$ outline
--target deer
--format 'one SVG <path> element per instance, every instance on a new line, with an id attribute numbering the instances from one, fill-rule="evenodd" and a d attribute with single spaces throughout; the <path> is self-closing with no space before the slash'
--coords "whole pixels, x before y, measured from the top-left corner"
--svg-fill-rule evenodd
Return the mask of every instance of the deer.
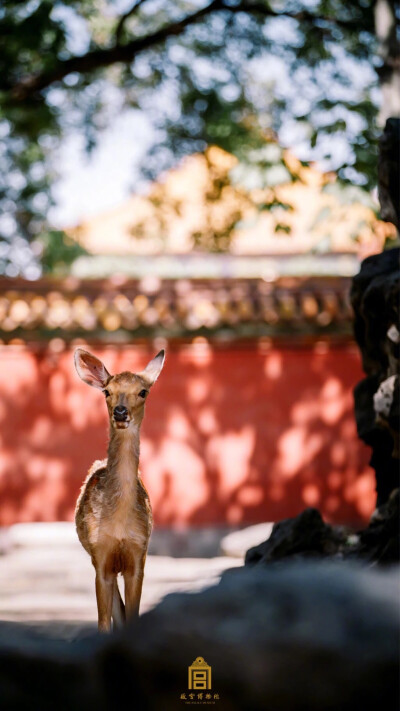
<path id="1" fill-rule="evenodd" d="M 109 441 L 107 458 L 93 463 L 83 484 L 77 502 L 75 514 L 76 529 L 80 543 L 90 556 L 95 570 L 95 585 L 99 632 L 111 631 L 111 618 L 115 628 L 123 625 L 126 619 L 138 617 L 147 551 L 153 523 L 150 499 L 139 472 L 140 429 L 144 414 L 146 401 L 150 390 L 161 372 L 166 354 L 162 349 L 141 372 L 135 373 L 125 371 L 115 375 L 110 374 L 101 360 L 82 348 L 78 348 L 74 355 L 75 368 L 80 378 L 87 384 L 102 391 L 107 405 L 109 420 Z M 123 575 L 125 604 L 122 599 L 117 580 L 118 573 Z"/>

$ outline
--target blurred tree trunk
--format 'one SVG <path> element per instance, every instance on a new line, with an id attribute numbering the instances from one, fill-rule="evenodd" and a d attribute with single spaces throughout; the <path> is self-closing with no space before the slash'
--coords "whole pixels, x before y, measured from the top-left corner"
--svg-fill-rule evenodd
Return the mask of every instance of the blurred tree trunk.
<path id="1" fill-rule="evenodd" d="M 376 35 L 380 46 L 379 50 L 379 54 L 382 60 L 382 64 L 377 71 L 379 76 L 382 93 L 382 105 L 379 117 L 379 123 L 383 128 L 388 118 L 400 117 L 400 42 L 397 36 L 396 0 L 376 0 L 375 9 L 375 21 Z"/>
<path id="2" fill-rule="evenodd" d="M 400 227 L 400 118 L 391 117 L 387 119 L 385 129 L 380 139 L 379 146 L 378 173 L 378 193 L 381 210 L 380 215 L 381 219 L 392 223 L 396 226 L 398 231 Z"/>
<path id="3" fill-rule="evenodd" d="M 381 219 L 391 222 L 399 229 L 399 193 L 400 189 L 399 180 L 400 144 L 400 42 L 398 36 L 398 19 L 396 15 L 397 0 L 376 0 L 375 9 L 375 24 L 376 34 L 379 44 L 379 55 L 382 61 L 381 66 L 377 69 L 382 93 L 382 103 L 378 118 L 378 123 L 384 130 L 380 143 L 378 170 L 378 190 L 381 209 Z"/>

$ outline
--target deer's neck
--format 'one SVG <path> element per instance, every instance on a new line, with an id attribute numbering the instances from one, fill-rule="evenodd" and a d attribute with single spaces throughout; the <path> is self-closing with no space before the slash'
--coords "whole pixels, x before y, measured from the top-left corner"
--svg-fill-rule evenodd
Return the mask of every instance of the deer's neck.
<path id="1" fill-rule="evenodd" d="M 108 450 L 108 459 L 107 466 L 109 473 L 109 480 L 116 492 L 124 497 L 136 491 L 136 485 L 138 477 L 140 442 L 139 437 L 140 431 L 140 427 L 132 423 L 126 430 L 118 430 L 112 429 L 110 433 L 110 440 Z"/>

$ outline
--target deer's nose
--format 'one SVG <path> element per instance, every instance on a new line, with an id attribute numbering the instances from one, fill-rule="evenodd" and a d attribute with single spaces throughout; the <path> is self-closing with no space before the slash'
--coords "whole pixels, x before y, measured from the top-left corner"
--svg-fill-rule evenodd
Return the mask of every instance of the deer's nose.
<path id="1" fill-rule="evenodd" d="M 115 420 L 120 421 L 124 421 L 126 420 L 128 415 L 128 411 L 126 407 L 124 406 L 118 406 L 116 407 L 115 407 L 113 412 Z"/>

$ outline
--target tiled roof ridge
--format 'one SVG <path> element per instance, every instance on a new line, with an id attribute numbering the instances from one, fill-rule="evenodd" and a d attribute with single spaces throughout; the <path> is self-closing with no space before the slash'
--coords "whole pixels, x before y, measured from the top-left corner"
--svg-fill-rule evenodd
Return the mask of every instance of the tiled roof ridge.
<path id="1" fill-rule="evenodd" d="M 171 337 L 202 332 L 214 333 L 224 329 L 250 336 L 285 331 L 297 332 L 350 331 L 352 314 L 348 296 L 351 280 L 347 277 L 281 277 L 271 282 L 256 278 L 238 279 L 161 279 L 150 276 L 140 280 L 122 279 L 79 280 L 71 277 L 63 280 L 47 278 L 34 282 L 17 279 L 0 278 L 0 337 L 7 342 L 14 334 L 32 338 L 40 332 L 40 338 L 59 336 L 68 340 L 80 336 L 87 337 L 102 335 L 109 338 L 116 334 L 151 334 L 158 333 Z"/>

